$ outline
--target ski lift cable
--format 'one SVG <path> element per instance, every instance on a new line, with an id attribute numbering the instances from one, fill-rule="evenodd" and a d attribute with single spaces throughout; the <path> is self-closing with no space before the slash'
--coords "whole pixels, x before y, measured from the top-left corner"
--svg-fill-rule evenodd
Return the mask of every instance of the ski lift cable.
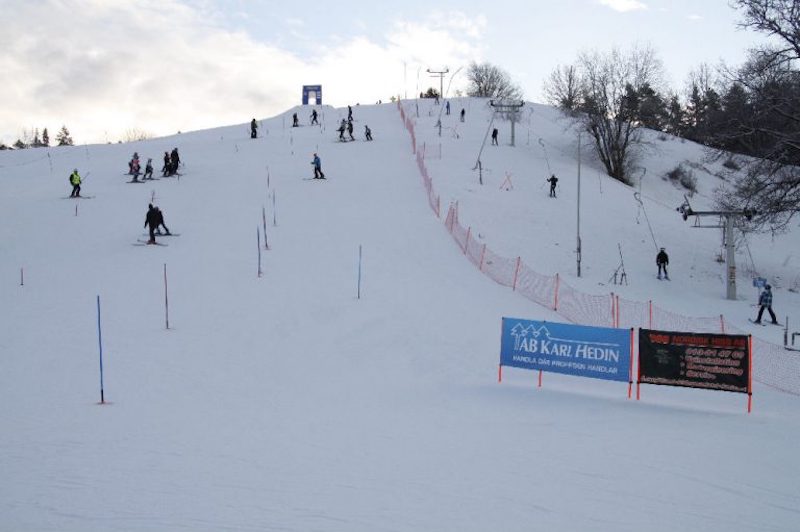
<path id="1" fill-rule="evenodd" d="M 641 198 L 641 194 L 635 191 L 634 196 L 636 200 L 639 204 L 639 208 L 642 213 L 644 213 L 648 228 L 656 250 L 658 252 L 659 248 L 650 220 L 643 202 Z M 638 212 L 637 214 L 637 223 L 638 221 Z"/>

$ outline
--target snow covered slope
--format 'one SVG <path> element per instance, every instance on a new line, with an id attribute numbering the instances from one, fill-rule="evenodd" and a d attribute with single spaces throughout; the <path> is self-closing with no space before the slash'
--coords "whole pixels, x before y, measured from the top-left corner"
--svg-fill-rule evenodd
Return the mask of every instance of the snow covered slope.
<path id="1" fill-rule="evenodd" d="M 429 207 L 397 105 L 354 106 L 357 142 L 339 143 L 335 130 L 346 109 L 321 108 L 322 127 L 307 126 L 310 109 L 300 107 L 261 122 L 261 139 L 251 140 L 245 124 L 134 143 L 0 153 L 0 205 L 7 219 L 0 229 L 0 284 L 3 294 L 0 333 L 0 530 L 476 530 L 788 530 L 795 526 L 800 493 L 794 443 L 800 434 L 797 397 L 757 385 L 750 416 L 741 395 L 645 386 L 641 402 L 627 400 L 624 385 L 547 374 L 540 390 L 532 373 L 510 370 L 496 383 L 501 316 L 560 321 L 560 317 L 484 277 L 466 258 Z M 583 169 L 584 278 L 574 278 L 574 137 L 552 109 L 537 106 L 517 128 L 517 148 L 510 148 L 503 128 L 500 146 L 483 150 L 484 186 L 472 170 L 491 115 L 482 100 L 456 100 L 440 139 L 434 126 L 440 109 L 423 100 L 417 127 L 435 187 L 445 202 L 458 201 L 462 220 L 479 228 L 480 239 L 546 273 L 560 272 L 589 293 L 606 293 L 622 245 L 630 285 L 612 288 L 630 298 L 653 299 L 677 312 L 706 317 L 722 313 L 744 328 L 752 299 L 742 273 L 742 301 L 725 302 L 717 231 L 692 229 L 674 211 L 683 194 L 658 176 L 686 158 L 698 163 L 699 147 L 677 140 L 653 141 L 660 151 L 646 155 L 642 193 L 655 238 L 671 252 L 672 284 L 654 279 L 654 242 L 630 189 L 603 177 L 587 155 Z M 776 310 L 797 315 L 797 295 L 788 291 L 796 264 L 796 232 L 774 242 L 750 241 L 758 271 L 776 281 Z M 175 146 L 181 153 L 183 176 L 141 184 L 125 184 L 127 163 L 133 151 L 156 160 Z M 159 204 L 175 237 L 160 238 L 165 246 L 137 246 L 148 202 Z M 99 406 L 96 295 L 101 296 L 105 395 L 110 404 Z M 75 166 L 85 175 L 84 200 L 69 200 L 67 176 Z M 261 250 L 263 275 L 259 278 L 256 236 L 265 213 L 270 250 Z M 559 199 L 549 199 L 542 184 L 549 168 L 561 177 Z M 313 152 L 321 156 L 326 181 L 311 180 Z M 716 178 L 700 175 L 700 199 L 708 196 Z M 169 330 L 165 329 L 164 266 L 169 282 Z M 778 328 L 754 331 L 777 341 Z M 515 188 L 499 189 L 507 171 Z M 296 111 L 303 127 L 287 127 Z M 366 123 L 376 140 L 362 141 Z"/>

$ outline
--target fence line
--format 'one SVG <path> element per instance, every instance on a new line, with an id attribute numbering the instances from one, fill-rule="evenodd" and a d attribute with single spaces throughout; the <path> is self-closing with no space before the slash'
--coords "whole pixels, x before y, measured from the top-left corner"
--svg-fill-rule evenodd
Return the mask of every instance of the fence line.
<path id="1" fill-rule="evenodd" d="M 518 257 L 510 258 L 499 255 L 474 236 L 475 231 L 461 224 L 458 217 L 458 202 L 450 205 L 443 224 L 468 260 L 483 273 L 501 285 L 509 287 L 533 302 L 556 312 L 567 320 L 577 324 L 624 328 L 644 328 L 679 331 L 733 334 L 748 334 L 725 322 L 724 316 L 704 317 L 688 317 L 659 307 L 651 301 L 644 302 L 626 299 L 614 294 L 596 295 L 584 293 L 562 281 L 559 275 L 544 275 L 533 270 Z M 800 396 L 800 358 L 781 346 L 753 337 L 754 364 L 753 377 L 756 381 L 781 391 Z M 398 108 L 403 122 L 411 137 L 412 151 L 416 157 L 417 166 L 428 196 L 429 204 L 437 218 L 441 218 L 439 197 L 436 193 L 422 153 L 418 153 L 414 122 L 406 114 L 399 99 Z"/>

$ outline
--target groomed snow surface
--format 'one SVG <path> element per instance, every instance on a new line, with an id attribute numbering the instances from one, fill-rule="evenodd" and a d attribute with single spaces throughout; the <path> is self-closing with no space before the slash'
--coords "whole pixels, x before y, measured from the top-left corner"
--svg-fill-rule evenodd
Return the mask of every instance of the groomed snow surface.
<path id="1" fill-rule="evenodd" d="M 340 143 L 335 130 L 348 110 L 319 106 L 322 127 L 308 125 L 311 109 L 302 106 L 261 122 L 260 139 L 250 140 L 248 123 L 134 143 L 0 152 L 0 205 L 6 221 L 0 227 L 0 354 L 0 531 L 268 530 L 299 531 L 553 531 L 796 530 L 800 521 L 799 397 L 756 382 L 751 415 L 746 395 L 643 385 L 641 401 L 629 400 L 625 385 L 546 373 L 539 389 L 535 373 L 507 368 L 497 383 L 501 317 L 563 321 L 559 315 L 494 282 L 472 265 L 431 209 L 397 105 L 353 106 L 356 142 Z M 486 100 L 454 99 L 450 116 L 431 100 L 405 101 L 444 211 L 457 200 L 460 220 L 499 254 L 520 258 L 542 274 L 559 274 L 579 290 L 646 301 L 688 316 L 719 316 L 741 329 L 780 345 L 782 329 L 751 325 L 757 293 L 750 285 L 750 274 L 764 275 L 775 286 L 775 311 L 798 319 L 798 229 L 777 238 L 750 235 L 739 251 L 739 301 L 726 301 L 719 229 L 694 229 L 674 211 L 686 193 L 661 177 L 683 160 L 692 162 L 698 182 L 693 208 L 710 208 L 713 188 L 723 184 L 721 163 L 706 161 L 700 146 L 653 134 L 641 160 L 645 217 L 630 188 L 605 177 L 584 144 L 582 174 L 583 277 L 575 277 L 577 138 L 567 121 L 551 108 L 527 104 L 516 128 L 516 147 L 510 147 L 510 124 L 496 121 L 501 144 L 482 150 L 483 185 L 473 169 L 492 116 Z M 183 176 L 128 185 L 127 163 L 134 151 L 160 168 L 163 154 L 178 146 Z M 133 246 L 145 237 L 144 214 L 150 201 L 162 207 L 167 227 L 181 236 L 158 238 L 168 246 Z M 669 251 L 672 282 L 655 279 L 656 245 Z M 100 299 L 105 403 L 100 405 L 97 295 Z M 83 200 L 67 199 L 72 168 L 84 174 Z M 608 283 L 620 261 L 618 244 L 622 247 L 629 286 Z M 314 152 L 320 155 L 327 181 L 310 180 Z M 552 172 L 560 177 L 558 199 L 548 198 L 545 179 Z M 259 278 L 257 238 L 266 218 L 268 250 L 262 248 Z M 168 278 L 169 330 L 166 326 L 164 270 Z M 299 112 L 302 127 L 289 128 L 291 113 Z M 363 141 L 364 124 L 371 127 L 375 141 Z M 499 186 L 509 175 L 514 188 Z"/>

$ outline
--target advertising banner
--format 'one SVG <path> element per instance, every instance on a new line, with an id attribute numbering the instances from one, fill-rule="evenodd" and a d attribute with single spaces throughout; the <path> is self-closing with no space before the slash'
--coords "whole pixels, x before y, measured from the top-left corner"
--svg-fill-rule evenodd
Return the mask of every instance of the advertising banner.
<path id="1" fill-rule="evenodd" d="M 631 342 L 631 331 L 626 329 L 617 329 L 525 320 L 513 318 L 502 318 L 501 356 L 500 365 L 609 380 L 630 382 Z"/>
<path id="2" fill-rule="evenodd" d="M 711 389 L 745 393 L 750 393 L 749 383 L 750 357 L 748 336 L 677 332 L 639 329 L 639 382 L 643 383 Z"/>

